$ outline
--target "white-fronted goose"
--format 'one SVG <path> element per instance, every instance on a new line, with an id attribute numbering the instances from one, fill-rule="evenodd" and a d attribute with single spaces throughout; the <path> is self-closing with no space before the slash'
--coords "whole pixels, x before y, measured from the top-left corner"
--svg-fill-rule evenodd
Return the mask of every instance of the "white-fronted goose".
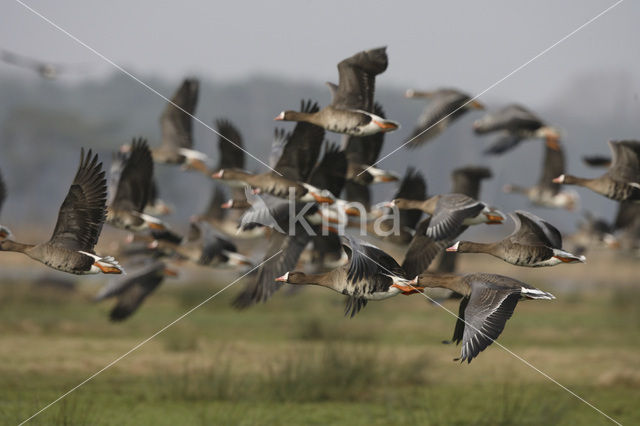
<path id="1" fill-rule="evenodd" d="M 423 213 L 420 209 L 406 209 L 400 208 L 397 218 L 399 223 L 395 223 L 396 219 L 395 215 L 391 217 L 383 218 L 381 217 L 387 213 L 381 209 L 377 213 L 372 210 L 370 221 L 367 225 L 367 230 L 374 235 L 387 241 L 403 246 L 409 244 L 413 238 L 416 227 Z M 405 172 L 394 198 L 397 199 L 408 199 L 416 201 L 424 201 L 427 196 L 427 187 L 425 179 L 421 172 L 416 170 L 412 167 L 408 167 Z"/>
<path id="2" fill-rule="evenodd" d="M 640 141 L 630 140 L 624 140 L 622 141 L 609 141 L 609 146 L 613 154 L 612 163 L 607 172 L 603 175 L 597 178 L 581 178 L 566 174 L 563 174 L 553 179 L 553 183 L 582 186 L 608 198 L 618 201 L 632 201 L 636 202 L 640 201 Z"/>
<path id="3" fill-rule="evenodd" d="M 425 272 L 435 258 L 439 255 L 443 253 L 450 242 L 447 240 L 435 241 L 425 234 L 432 218 L 427 217 L 418 224 L 414 235 L 409 245 L 403 261 L 402 266 L 408 277 L 418 275 Z"/>
<path id="4" fill-rule="evenodd" d="M 535 288 L 527 284 L 505 276 L 493 274 L 479 273 L 463 275 L 426 273 L 417 276 L 410 284 L 421 288 L 432 288 L 437 287 L 449 289 L 463 296 L 460 305 L 459 312 L 452 340 L 457 344 L 462 342 L 461 356 L 457 360 L 469 362 L 497 339 L 504 329 L 506 322 L 512 315 L 519 300 L 524 299 L 556 299 L 553 295 Z"/>
<path id="5" fill-rule="evenodd" d="M 330 105 L 317 112 L 282 111 L 275 120 L 308 122 L 320 126 L 329 131 L 357 136 L 363 136 L 381 132 L 391 131 L 399 128 L 399 124 L 393 121 L 382 118 L 373 113 L 375 85 L 375 77 L 386 70 L 388 63 L 386 47 L 382 47 L 360 52 L 338 63 L 339 79 L 339 85 L 328 83 L 332 93 L 333 99 Z"/>
<path id="6" fill-rule="evenodd" d="M 551 148 L 545 144 L 545 154 L 543 158 L 541 175 L 536 185 L 529 187 L 523 187 L 515 185 L 505 185 L 502 190 L 507 193 L 519 193 L 525 195 L 532 204 L 544 207 L 553 208 L 563 208 L 567 210 L 572 211 L 576 208 L 580 200 L 579 195 L 573 191 L 560 191 L 561 185 L 553 182 L 554 178 L 564 173 L 565 169 L 565 160 L 564 151 L 558 139 L 556 148 Z"/>
<path id="7" fill-rule="evenodd" d="M 174 244 L 157 240 L 152 245 L 168 253 L 176 255 L 179 259 L 186 260 L 201 266 L 207 266 L 216 268 L 225 267 L 241 267 L 252 266 L 253 262 L 247 257 L 238 252 L 236 245 L 214 230 L 215 229 L 205 222 L 194 223 L 193 221 L 190 225 L 190 229 L 188 237 L 179 244 Z"/>
<path id="8" fill-rule="evenodd" d="M 494 144 L 485 151 L 486 154 L 502 154 L 515 147 L 523 140 L 537 138 L 543 138 L 551 149 L 557 149 L 557 142 L 560 136 L 558 130 L 552 127 L 548 126 L 539 118 L 529 110 L 519 105 L 514 104 L 506 107 L 500 110 L 486 115 L 481 119 L 474 122 L 473 127 L 474 131 L 479 135 L 496 132 L 500 132 L 501 135 Z"/>
<path id="9" fill-rule="evenodd" d="M 591 248 L 597 247 L 618 248 L 619 244 L 618 240 L 613 234 L 614 228 L 603 219 L 594 217 L 589 211 L 585 211 L 582 220 L 578 222 L 577 230 L 569 236 L 568 240 L 572 245 L 572 251 L 581 256 Z"/>
<path id="10" fill-rule="evenodd" d="M 162 230 L 167 229 L 162 221 L 143 212 L 150 199 L 150 194 L 153 178 L 153 162 L 150 150 L 145 139 L 134 139 L 131 145 L 131 149 L 127 157 L 121 151 L 115 154 L 121 158 L 116 158 L 111 169 L 113 174 L 110 181 L 110 200 L 107 207 L 106 222 L 110 225 L 120 229 L 136 232 L 149 229 Z M 122 165 L 120 171 L 116 171 L 118 165 Z"/>
<path id="11" fill-rule="evenodd" d="M 173 211 L 173 207 L 168 203 L 161 199 L 160 196 L 158 186 L 156 181 L 153 177 L 152 179 L 149 191 L 149 199 L 143 211 L 146 214 L 152 216 L 165 216 L 171 214 Z"/>
<path id="12" fill-rule="evenodd" d="M 419 286 L 409 287 L 404 271 L 393 258 L 379 248 L 364 242 L 359 241 L 347 235 L 343 240 L 343 247 L 349 259 L 348 264 L 323 274 L 307 274 L 296 271 L 287 272 L 275 280 L 279 282 L 298 285 L 316 285 L 328 288 L 349 297 L 346 306 L 345 315 L 353 316 L 363 308 L 364 308 L 369 300 L 381 300 L 389 298 L 401 293 L 408 294 L 416 293 L 420 290 Z"/>
<path id="13" fill-rule="evenodd" d="M 2 207 L 4 203 L 7 194 L 6 185 L 3 180 L 1 172 L 0 175 L 0 212 L 2 211 Z M 0 224 L 0 241 L 7 238 L 11 238 L 12 236 L 10 229 Z"/>
<path id="14" fill-rule="evenodd" d="M 188 78 L 184 80 L 171 99 L 171 103 L 167 103 L 160 119 L 162 135 L 162 141 L 160 146 L 151 150 L 154 161 L 158 163 L 181 165 L 186 169 L 193 169 L 209 175 L 211 161 L 207 155 L 199 151 L 193 149 L 193 117 L 198 101 L 199 83 L 197 79 Z"/>
<path id="15" fill-rule="evenodd" d="M 522 211 L 517 211 L 513 214 L 509 214 L 515 224 L 515 230 L 503 240 L 493 243 L 480 243 L 465 241 L 459 241 L 447 249 L 448 252 L 469 253 L 486 253 L 517 266 L 537 267 L 552 266 L 562 263 L 586 262 L 585 256 L 577 256 L 562 249 L 562 237 L 559 231 L 549 223 L 528 212 Z"/>
<path id="16" fill-rule="evenodd" d="M 17 54 L 6 50 L 0 50 L 0 58 L 3 62 L 36 72 L 43 78 L 48 79 L 55 79 L 62 73 L 74 71 L 81 71 L 82 69 L 79 64 L 74 65 L 70 64 L 59 64 L 43 61 L 22 55 Z"/>
<path id="17" fill-rule="evenodd" d="M 451 174 L 452 184 L 452 193 L 458 193 L 463 194 L 475 199 L 480 199 L 480 187 L 481 183 L 484 179 L 488 179 L 492 177 L 492 173 L 489 168 L 480 166 L 465 166 L 454 170 Z M 453 273 L 456 268 L 456 257 L 454 253 L 448 253 L 443 250 L 441 256 L 435 259 L 435 265 L 434 270 L 440 272 Z"/>
<path id="18" fill-rule="evenodd" d="M 407 145 L 412 148 L 417 147 L 439 135 L 455 121 L 469 111 L 474 109 L 479 110 L 483 110 L 485 106 L 476 100 L 472 101 L 469 95 L 456 89 L 447 88 L 443 88 L 433 91 L 417 91 L 412 89 L 406 90 L 405 97 L 417 99 L 427 99 L 429 103 L 420 116 L 418 122 L 411 135 L 411 142 Z"/>
<path id="19" fill-rule="evenodd" d="M 136 311 L 147 297 L 159 287 L 165 277 L 177 277 L 177 272 L 167 267 L 165 263 L 161 261 L 154 261 L 139 271 L 130 275 L 123 279 L 111 281 L 104 287 L 99 292 L 94 299 L 97 302 L 113 297 L 117 297 L 117 303 L 110 312 L 109 316 L 112 321 L 121 321 L 126 319 Z"/>
<path id="20" fill-rule="evenodd" d="M 248 284 L 244 291 L 237 296 L 233 303 L 236 308 L 246 308 L 258 302 L 265 302 L 279 288 L 273 279 L 295 267 L 306 245 L 311 241 L 323 240 L 314 247 L 320 251 L 317 257 L 321 260 L 330 253 L 323 249 L 335 247 L 335 238 L 328 235 L 323 228 L 323 224 L 346 220 L 345 211 L 336 212 L 337 208 L 344 210 L 343 202 L 339 199 L 335 204 L 310 205 L 297 203 L 293 206 L 295 215 L 303 214 L 311 229 L 302 225 L 299 221 L 295 221 L 295 229 L 289 229 L 289 218 L 292 212 L 288 202 L 281 200 L 273 200 L 269 201 L 269 197 L 263 197 L 264 206 L 259 207 L 257 202 L 252 202 L 252 208 L 243 217 L 243 222 L 253 221 L 259 224 L 269 226 L 276 230 L 271 237 L 271 242 L 263 259 L 271 259 L 259 267 L 256 280 Z M 329 148 L 321 161 L 313 170 L 308 178 L 308 182 L 317 185 L 334 194 L 339 194 L 345 181 L 347 162 L 344 152 Z M 337 231 L 328 226 L 328 231 Z"/>
<path id="21" fill-rule="evenodd" d="M 437 241 L 455 238 L 469 226 L 483 223 L 490 224 L 501 224 L 505 218 L 501 212 L 488 206 L 484 203 L 462 194 L 440 194 L 423 201 L 415 200 L 409 200 L 401 198 L 392 201 L 390 205 L 394 205 L 401 209 L 418 209 L 432 216 L 426 235 Z"/>
<path id="22" fill-rule="evenodd" d="M 93 250 L 98 240 L 105 218 L 106 182 L 102 168 L 102 163 L 98 163 L 98 155 L 93 156 L 90 149 L 86 156 L 82 149 L 80 165 L 66 197 L 60 208 L 56 225 L 50 241 L 36 245 L 20 243 L 7 239 L 0 241 L 0 251 L 20 252 L 54 269 L 75 274 L 115 273 L 119 274 L 124 271 L 112 257 L 104 257 L 96 255 Z"/>

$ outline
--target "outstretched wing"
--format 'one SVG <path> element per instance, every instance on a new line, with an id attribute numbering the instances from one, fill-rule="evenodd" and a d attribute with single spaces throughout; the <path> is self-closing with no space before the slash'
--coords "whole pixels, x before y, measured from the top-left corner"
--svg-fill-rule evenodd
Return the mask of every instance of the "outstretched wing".
<path id="1" fill-rule="evenodd" d="M 478 215 L 484 208 L 484 204 L 476 200 L 461 194 L 445 194 L 439 200 L 426 233 L 426 235 L 437 241 L 456 238 L 465 228 L 463 224 L 465 219 L 472 218 Z"/>
<path id="2" fill-rule="evenodd" d="M 345 184 L 347 169 L 347 160 L 344 151 L 341 151 L 337 145 L 331 144 L 327 144 L 323 158 L 312 171 L 309 178 L 308 183 L 318 188 L 329 190 L 335 197 L 339 196 Z"/>
<path id="3" fill-rule="evenodd" d="M 375 76 L 385 71 L 388 65 L 388 58 L 386 52 L 386 47 L 383 47 L 360 52 L 338 63 L 339 81 L 338 86 L 334 93 L 332 104 L 335 108 L 363 110 L 369 112 L 373 112 L 373 103 L 375 88 Z"/>
<path id="4" fill-rule="evenodd" d="M 162 144 L 164 149 L 173 150 L 177 150 L 180 148 L 192 148 L 193 144 L 192 127 L 192 118 L 198 101 L 199 83 L 198 79 L 185 79 L 165 108 L 161 116 Z"/>
<path id="5" fill-rule="evenodd" d="M 285 177 L 292 180 L 306 182 L 316 162 L 320 152 L 324 138 L 325 130 L 318 126 L 304 122 L 298 122 L 283 148 L 282 153 L 274 168 Z M 318 104 L 310 100 L 305 103 L 304 99 L 301 103 L 301 111 L 309 113 L 317 112 L 319 109 Z"/>
<path id="6" fill-rule="evenodd" d="M 245 166 L 245 153 L 243 150 L 243 142 L 242 137 L 239 131 L 229 120 L 223 119 L 218 119 L 215 124 L 220 135 L 218 139 L 219 160 L 217 170 L 224 169 L 238 168 L 243 170 Z"/>
<path id="7" fill-rule="evenodd" d="M 413 140 L 409 143 L 409 147 L 413 148 L 421 145 L 438 135 L 452 122 L 465 114 L 468 110 L 462 107 L 470 100 L 469 96 L 456 90 L 446 89 L 435 92 L 429 103 L 425 108 L 418 120 L 418 124 L 414 129 L 411 136 Z"/>
<path id="8" fill-rule="evenodd" d="M 548 188 L 554 195 L 560 191 L 560 184 L 553 183 L 553 179 L 565 173 L 565 158 L 564 151 L 558 139 L 557 144 L 557 149 L 552 149 L 546 144 L 544 144 L 545 153 L 542 173 L 538 182 L 538 186 L 542 188 Z"/>
<path id="9" fill-rule="evenodd" d="M 613 154 L 612 163 L 608 172 L 611 177 L 615 179 L 630 183 L 640 183 L 640 141 L 624 140 L 626 141 L 609 141 L 610 148 Z"/>
<path id="10" fill-rule="evenodd" d="M 153 173 L 153 160 L 148 146 L 146 140 L 142 139 L 134 139 L 131 148 L 130 154 L 126 160 L 120 174 L 115 194 L 112 202 L 111 207 L 117 210 L 121 209 L 126 210 L 135 211 L 141 213 L 150 200 L 150 191 L 152 183 Z"/>
<path id="11" fill-rule="evenodd" d="M 464 313 L 464 331 L 462 339 L 462 346 L 460 360 L 469 362 L 497 339 L 503 330 L 507 320 L 511 317 L 520 297 L 519 289 L 495 288 L 480 280 L 475 280 L 471 283 L 472 291 Z"/>
<path id="12" fill-rule="evenodd" d="M 432 218 L 426 218 L 417 226 L 416 231 L 406 253 L 402 266 L 408 279 L 414 277 L 426 271 L 433 260 L 438 254 L 444 251 L 449 244 L 449 240 L 441 241 L 435 241 L 426 235 L 426 231 Z"/>
<path id="13" fill-rule="evenodd" d="M 80 165 L 65 199 L 60 208 L 56 225 L 52 236 L 50 240 L 50 244 L 72 250 L 91 252 L 98 240 L 105 217 L 106 207 L 106 181 L 104 171 L 102 171 L 102 163 L 98 163 L 98 155 L 93 155 L 91 150 L 85 155 L 82 148 Z"/>
<path id="14" fill-rule="evenodd" d="M 367 243 L 360 241 L 349 235 L 342 236 L 343 247 L 350 261 L 347 277 L 351 282 L 358 282 L 366 279 L 370 279 L 377 275 L 394 275 L 400 277 L 405 277 L 404 271 L 392 257 L 380 249 Z"/>

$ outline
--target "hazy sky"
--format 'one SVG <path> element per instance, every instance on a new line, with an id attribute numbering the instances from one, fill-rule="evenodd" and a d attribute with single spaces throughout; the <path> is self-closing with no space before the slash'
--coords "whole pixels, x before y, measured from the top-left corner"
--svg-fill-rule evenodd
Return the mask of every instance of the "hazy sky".
<path id="1" fill-rule="evenodd" d="M 336 63 L 359 50 L 387 44 L 390 66 L 377 83 L 409 87 L 458 86 L 474 94 L 480 92 L 614 3 L 614 0 L 539 1 L 399 2 L 291 1 L 241 2 L 182 1 L 160 6 L 155 0 L 105 2 L 26 0 L 27 4 L 115 62 L 144 77 L 159 76 L 178 79 L 187 74 L 219 80 L 237 79 L 256 74 L 278 75 L 293 79 L 325 81 L 337 79 Z M 522 103 L 537 102 L 548 97 L 579 73 L 629 69 L 636 88 L 640 86 L 640 28 L 637 24 L 640 2 L 627 0 L 491 91 L 491 96 L 517 97 Z M 0 7 L 0 48 L 51 61 L 89 64 L 92 77 L 101 77 L 112 71 L 112 67 L 15 1 L 5 0 Z M 0 73 L 16 73 L 12 67 L 0 63 Z"/>

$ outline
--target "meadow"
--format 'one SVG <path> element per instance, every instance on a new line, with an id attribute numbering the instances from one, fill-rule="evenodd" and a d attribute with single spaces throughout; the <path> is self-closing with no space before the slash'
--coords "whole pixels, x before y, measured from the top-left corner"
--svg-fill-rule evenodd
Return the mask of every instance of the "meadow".
<path id="1" fill-rule="evenodd" d="M 420 295 L 402 296 L 383 302 L 372 302 L 353 319 L 342 317 L 344 297 L 320 288 L 307 288 L 295 294 L 283 289 L 270 302 L 239 313 L 229 305 L 238 288 L 230 288 L 29 422 L 36 425 L 234 424 L 247 425 L 314 424 L 384 425 L 388 424 L 465 425 L 611 424 L 609 420 L 494 343 L 469 364 L 454 362 L 460 347 L 441 343 L 452 335 L 455 318 Z M 640 386 L 640 288 L 635 285 L 635 259 L 609 258 L 580 267 L 568 266 L 544 270 L 520 270 L 479 255 L 463 258 L 463 270 L 499 269 L 555 294 L 558 300 L 521 302 L 498 342 L 623 424 L 640 424 L 638 401 Z M 107 318 L 112 302 L 90 302 L 98 287 L 92 278 L 80 278 L 74 289 L 5 277 L 0 286 L 0 416 L 3 424 L 18 424 L 224 286 L 217 273 L 200 268 L 186 280 L 168 282 L 126 323 L 110 323 Z M 442 306 L 457 313 L 457 300 L 446 300 Z M 8 255 L 7 262 L 21 258 Z"/>

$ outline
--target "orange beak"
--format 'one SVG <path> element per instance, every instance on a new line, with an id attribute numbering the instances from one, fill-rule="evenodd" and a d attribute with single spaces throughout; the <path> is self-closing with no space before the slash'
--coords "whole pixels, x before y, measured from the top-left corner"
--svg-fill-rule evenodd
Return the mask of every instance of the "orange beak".
<path id="1" fill-rule="evenodd" d="M 379 178 L 381 182 L 394 182 L 398 181 L 398 178 L 396 176 L 388 175 L 384 175 Z"/>
<path id="2" fill-rule="evenodd" d="M 476 100 L 474 100 L 469 103 L 469 106 L 474 109 L 483 110 L 485 109 L 485 106 L 483 104 Z"/>
<path id="3" fill-rule="evenodd" d="M 360 216 L 360 210 L 352 207 L 348 207 L 350 208 L 345 209 L 345 214 L 349 216 L 361 217 Z"/>
<path id="4" fill-rule="evenodd" d="M 166 230 L 166 228 L 163 224 L 152 222 L 147 222 L 150 229 L 155 230 Z"/>
<path id="5" fill-rule="evenodd" d="M 287 274 L 284 275 L 276 278 L 275 277 L 275 281 L 278 282 L 286 282 L 288 277 L 287 278 Z"/>
<path id="6" fill-rule="evenodd" d="M 571 258 L 568 258 L 560 256 L 552 256 L 558 259 L 564 263 L 571 263 L 576 262 L 576 260 Z"/>
<path id="7" fill-rule="evenodd" d="M 399 126 L 395 123 L 388 121 L 382 122 L 374 120 L 373 119 L 374 124 L 378 125 L 384 131 L 391 131 L 397 129 Z"/>
<path id="8" fill-rule="evenodd" d="M 552 182 L 555 183 L 562 183 L 562 181 L 561 177 L 557 177 L 553 179 Z"/>
<path id="9" fill-rule="evenodd" d="M 485 214 L 488 220 L 486 223 L 489 224 L 502 224 L 502 223 L 504 219 L 500 216 L 489 214 Z"/>
<path id="10" fill-rule="evenodd" d="M 178 272 L 174 270 L 169 268 L 165 268 L 163 271 L 163 273 L 165 276 L 176 277 L 178 276 Z"/>
<path id="11" fill-rule="evenodd" d="M 232 208 L 233 204 L 233 200 L 232 199 L 227 201 L 222 204 L 221 203 L 221 208 L 225 209 L 229 209 Z"/>
<path id="12" fill-rule="evenodd" d="M 188 167 L 194 170 L 199 171 L 203 173 L 208 175 L 209 174 L 209 170 L 207 166 L 202 160 L 197 159 L 193 159 L 188 163 Z"/>
<path id="13" fill-rule="evenodd" d="M 221 179 L 223 175 L 223 169 L 220 170 L 216 172 L 211 175 L 211 178 L 216 179 Z"/>
<path id="14" fill-rule="evenodd" d="M 328 197 L 322 196 L 313 192 L 310 192 L 310 193 L 317 203 L 321 203 L 332 204 L 336 201 L 333 199 Z"/>

